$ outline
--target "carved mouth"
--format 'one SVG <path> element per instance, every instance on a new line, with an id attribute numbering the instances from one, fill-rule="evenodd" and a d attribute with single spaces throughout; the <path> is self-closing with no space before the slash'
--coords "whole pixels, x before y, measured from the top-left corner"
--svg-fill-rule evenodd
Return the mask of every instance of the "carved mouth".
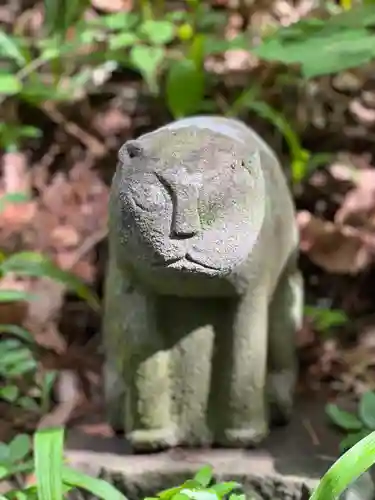
<path id="1" fill-rule="evenodd" d="M 162 267 L 171 269 L 182 270 L 192 270 L 196 269 L 200 267 L 205 269 L 214 270 L 219 270 L 222 268 L 215 266 L 211 266 L 203 263 L 195 259 L 191 256 L 186 253 L 184 257 L 178 257 L 162 262 L 164 263 L 159 263 L 154 267 L 162 268 Z"/>

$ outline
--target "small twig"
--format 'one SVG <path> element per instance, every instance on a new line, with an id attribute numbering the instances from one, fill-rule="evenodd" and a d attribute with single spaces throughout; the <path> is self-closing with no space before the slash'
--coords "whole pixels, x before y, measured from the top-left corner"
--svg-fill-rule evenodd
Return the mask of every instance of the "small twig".
<path id="1" fill-rule="evenodd" d="M 90 134 L 86 132 L 82 129 L 75 123 L 67 120 L 63 114 L 56 108 L 52 102 L 47 102 L 41 105 L 41 109 L 48 115 L 51 120 L 58 124 L 62 126 L 66 132 L 80 141 L 93 155 L 97 157 L 101 157 L 105 155 L 107 150 L 103 143 Z"/>
<path id="2" fill-rule="evenodd" d="M 314 446 L 318 446 L 320 445 L 320 441 L 318 436 L 314 429 L 313 428 L 311 423 L 309 419 L 304 419 L 306 418 L 302 419 L 302 423 L 311 438 L 312 442 Z"/>
<path id="3" fill-rule="evenodd" d="M 98 230 L 87 238 L 85 240 L 82 244 L 77 250 L 73 258 L 67 267 L 67 270 L 71 269 L 89 252 L 101 241 L 107 236 L 108 232 L 108 228 L 106 227 Z"/>

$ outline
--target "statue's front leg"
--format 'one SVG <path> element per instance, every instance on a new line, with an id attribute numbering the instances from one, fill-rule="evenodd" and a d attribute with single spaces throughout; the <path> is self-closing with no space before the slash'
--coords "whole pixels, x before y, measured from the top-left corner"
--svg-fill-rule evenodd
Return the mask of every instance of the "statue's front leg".
<path id="1" fill-rule="evenodd" d="M 267 361 L 267 297 L 266 290 L 261 286 L 257 286 L 246 295 L 240 299 L 228 301 L 225 308 L 221 307 L 221 313 L 217 315 L 215 354 L 213 362 L 212 385 L 211 397 L 212 403 L 210 414 L 216 437 L 215 441 L 220 445 L 234 447 L 247 447 L 256 445 L 264 438 L 268 431 L 267 417 L 265 406 L 266 365 Z"/>
<path id="2" fill-rule="evenodd" d="M 136 289 L 124 271 L 120 270 L 112 258 L 107 272 L 106 291 L 103 331 L 104 337 L 105 361 L 104 377 L 105 381 L 105 398 L 109 422 L 117 430 L 123 430 L 135 450 L 148 450 L 168 447 L 176 445 L 176 435 L 172 421 L 171 412 L 169 352 L 166 348 L 164 338 L 157 329 L 155 298 L 142 292 L 138 287 Z"/>
<path id="3" fill-rule="evenodd" d="M 298 363 L 296 345 L 296 332 L 302 326 L 303 312 L 303 284 L 302 277 L 297 267 L 296 259 L 293 258 L 286 267 L 280 278 L 269 307 L 269 362 L 268 385 L 268 397 L 270 405 L 270 414 L 271 422 L 276 425 L 285 424 L 291 419 L 297 375 Z"/>

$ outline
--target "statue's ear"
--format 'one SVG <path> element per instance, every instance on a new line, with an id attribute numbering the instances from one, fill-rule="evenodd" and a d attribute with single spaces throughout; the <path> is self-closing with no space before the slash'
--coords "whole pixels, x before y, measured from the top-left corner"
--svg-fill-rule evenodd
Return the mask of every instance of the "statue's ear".
<path id="1" fill-rule="evenodd" d="M 121 148 L 120 149 L 118 155 L 119 160 L 122 161 L 129 158 L 131 159 L 134 158 L 139 158 L 143 156 L 144 152 L 143 147 L 140 141 L 138 140 L 130 140 L 126 142 L 125 142 Z"/>
<path id="2" fill-rule="evenodd" d="M 247 168 L 251 174 L 252 171 L 259 171 L 261 168 L 261 162 L 260 153 L 258 149 L 254 151 L 243 161 L 243 166 Z"/>

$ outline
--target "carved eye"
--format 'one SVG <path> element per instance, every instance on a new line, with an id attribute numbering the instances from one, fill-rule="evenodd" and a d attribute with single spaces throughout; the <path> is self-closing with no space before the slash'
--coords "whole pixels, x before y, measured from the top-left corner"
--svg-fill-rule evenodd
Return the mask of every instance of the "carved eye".
<path id="1" fill-rule="evenodd" d="M 139 141 L 127 141 L 129 142 L 125 143 L 125 147 L 130 158 L 142 157 L 143 153 L 143 148 Z"/>
<path id="2" fill-rule="evenodd" d="M 167 194 L 162 186 L 157 185 L 153 184 L 148 184 L 142 185 L 138 184 L 138 186 L 131 187 L 131 196 L 135 204 L 140 208 L 145 211 L 152 212 L 164 207 L 166 203 L 168 198 Z"/>
<path id="3" fill-rule="evenodd" d="M 121 148 L 120 149 L 118 155 L 119 160 L 123 162 L 126 158 L 139 158 L 143 156 L 144 155 L 144 151 L 142 145 L 139 141 L 134 140 L 130 140 L 126 142 L 125 142 Z"/>

